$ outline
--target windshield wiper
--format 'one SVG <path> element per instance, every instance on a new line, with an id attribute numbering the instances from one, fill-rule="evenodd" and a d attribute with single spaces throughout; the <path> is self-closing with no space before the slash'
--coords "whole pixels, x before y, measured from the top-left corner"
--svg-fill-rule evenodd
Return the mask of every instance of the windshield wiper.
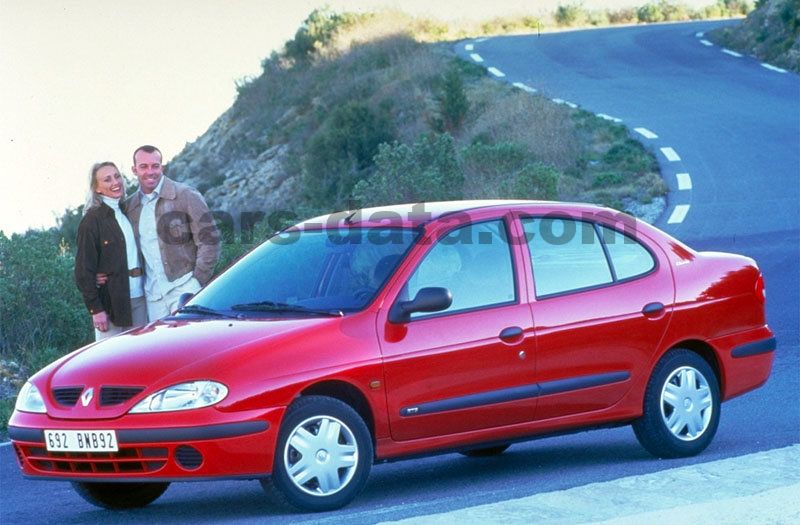
<path id="1" fill-rule="evenodd" d="M 175 313 L 193 313 L 207 315 L 215 317 L 238 319 L 240 317 L 233 315 L 227 314 L 210 308 L 202 305 L 193 304 L 195 305 L 186 305 L 178 309 Z"/>
<path id="2" fill-rule="evenodd" d="M 261 301 L 259 302 L 237 304 L 232 306 L 230 310 L 243 311 L 272 312 L 282 312 L 299 313 L 321 315 L 333 317 L 343 317 L 344 313 L 340 310 L 336 309 L 326 310 L 309 308 L 300 305 L 296 305 L 271 301 Z"/>

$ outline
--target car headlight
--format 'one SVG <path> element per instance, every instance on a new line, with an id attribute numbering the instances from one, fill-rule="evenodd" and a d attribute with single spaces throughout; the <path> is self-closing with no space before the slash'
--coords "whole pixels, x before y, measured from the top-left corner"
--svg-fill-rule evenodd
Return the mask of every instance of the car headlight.
<path id="1" fill-rule="evenodd" d="M 194 381 L 171 386 L 148 396 L 133 407 L 128 413 L 148 413 L 187 410 L 201 408 L 213 405 L 221 401 L 227 396 L 228 390 L 226 386 L 220 383 L 212 381 Z"/>
<path id="2" fill-rule="evenodd" d="M 20 391 L 16 400 L 15 409 L 22 412 L 43 413 L 47 413 L 43 398 L 36 386 L 29 382 L 26 382 Z"/>

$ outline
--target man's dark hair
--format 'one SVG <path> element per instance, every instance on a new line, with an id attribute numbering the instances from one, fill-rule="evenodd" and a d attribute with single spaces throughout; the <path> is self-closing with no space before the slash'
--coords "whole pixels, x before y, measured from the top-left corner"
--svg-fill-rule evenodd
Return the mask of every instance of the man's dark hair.
<path id="1" fill-rule="evenodd" d="M 158 152 L 163 162 L 163 154 L 159 149 L 154 146 L 150 145 L 142 145 L 135 150 L 133 154 L 133 164 L 135 167 L 136 163 L 135 156 L 139 151 L 143 151 L 147 153 L 151 153 Z"/>

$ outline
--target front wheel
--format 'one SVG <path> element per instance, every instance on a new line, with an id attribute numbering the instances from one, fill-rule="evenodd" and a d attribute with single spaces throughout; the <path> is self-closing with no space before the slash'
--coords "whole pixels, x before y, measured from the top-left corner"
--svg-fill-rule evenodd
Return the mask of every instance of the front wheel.
<path id="1" fill-rule="evenodd" d="M 98 507 L 115 510 L 120 510 L 144 507 L 154 501 L 164 493 L 168 487 L 170 483 L 116 483 L 94 482 L 72 482 L 73 488 L 84 500 Z"/>
<path id="2" fill-rule="evenodd" d="M 720 395 L 718 382 L 715 373 L 704 359 L 695 353 L 684 349 L 677 349 L 667 353 L 656 365 L 645 392 L 643 415 L 633 423 L 633 429 L 639 441 L 648 452 L 659 458 L 672 458 L 692 456 L 701 452 L 710 444 L 717 430 L 720 414 Z"/>
<path id="3" fill-rule="evenodd" d="M 307 396 L 299 398 L 289 409 L 280 428 L 274 459 L 272 477 L 262 480 L 262 486 L 274 502 L 309 511 L 321 511 L 337 509 L 352 501 L 365 485 L 371 468 L 374 452 L 371 436 L 366 424 L 356 411 L 348 405 L 336 399 L 320 396 Z"/>

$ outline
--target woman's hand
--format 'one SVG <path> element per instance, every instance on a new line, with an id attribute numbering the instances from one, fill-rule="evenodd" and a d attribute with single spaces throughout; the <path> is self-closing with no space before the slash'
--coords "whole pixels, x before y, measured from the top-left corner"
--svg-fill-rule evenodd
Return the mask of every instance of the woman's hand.
<path id="1" fill-rule="evenodd" d="M 99 288 L 106 283 L 108 279 L 108 275 L 103 273 L 99 273 L 97 274 L 96 275 L 96 284 L 97 288 Z"/>
<path id="2" fill-rule="evenodd" d="M 92 315 L 93 320 L 93 324 L 96 329 L 101 332 L 106 332 L 108 329 L 108 319 L 107 315 L 105 311 L 102 311 Z"/>

